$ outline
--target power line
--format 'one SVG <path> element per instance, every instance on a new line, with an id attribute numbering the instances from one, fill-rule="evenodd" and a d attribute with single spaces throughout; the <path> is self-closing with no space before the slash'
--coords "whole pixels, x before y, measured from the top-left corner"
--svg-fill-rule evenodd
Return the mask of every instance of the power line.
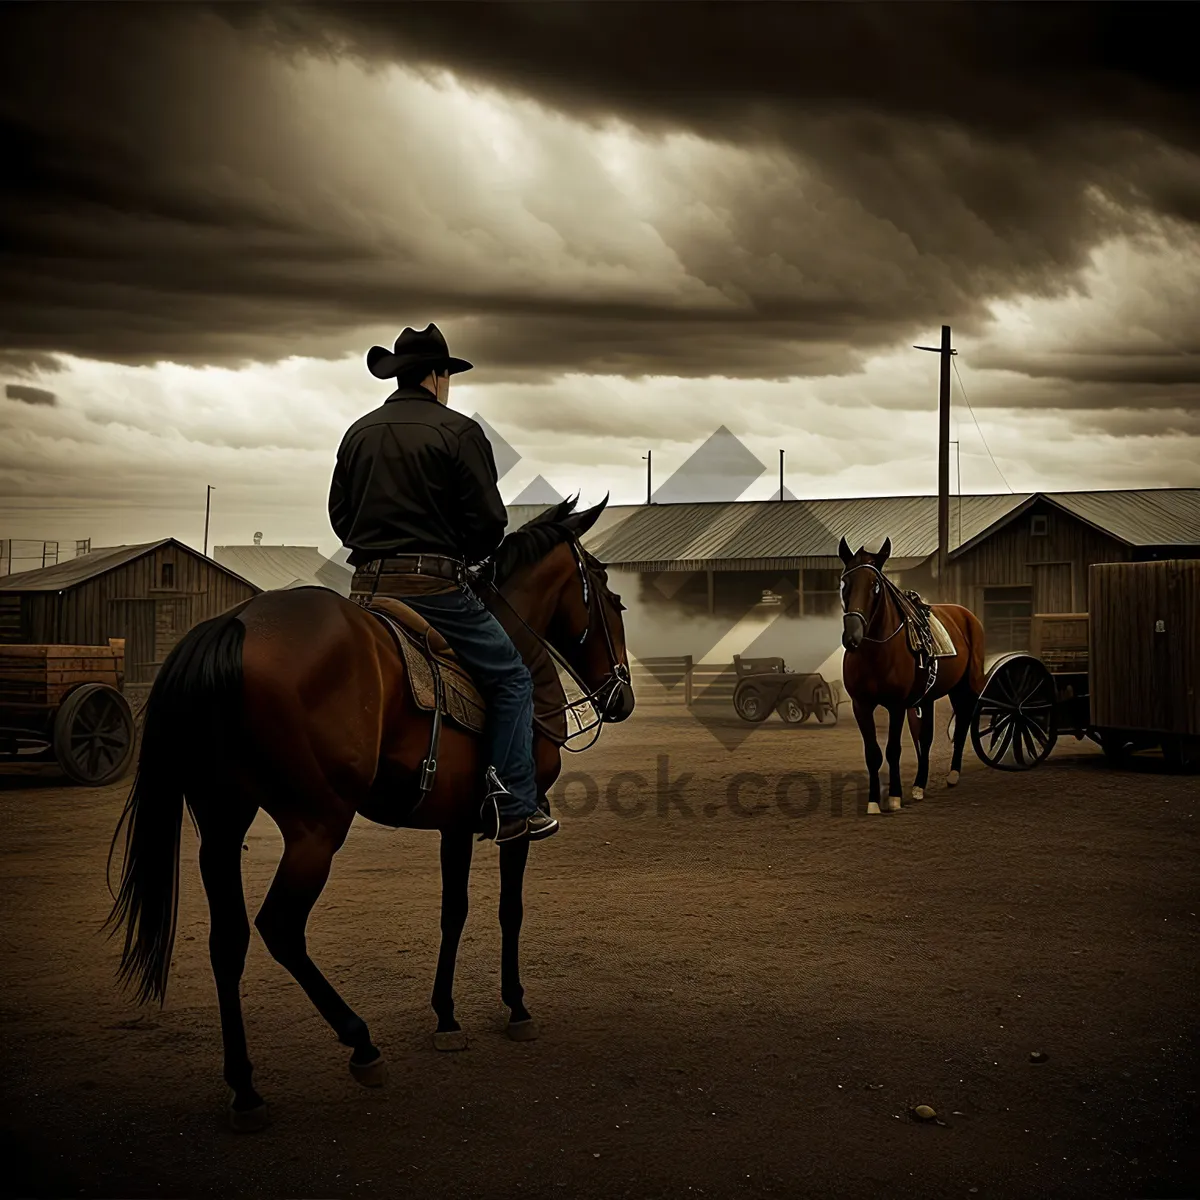
<path id="1" fill-rule="evenodd" d="M 1013 490 L 997 463 L 983 434 L 968 398 L 958 370 L 956 361 L 951 358 L 951 362 L 965 402 L 986 450 L 993 464 L 1009 492 L 1013 495 Z"/>

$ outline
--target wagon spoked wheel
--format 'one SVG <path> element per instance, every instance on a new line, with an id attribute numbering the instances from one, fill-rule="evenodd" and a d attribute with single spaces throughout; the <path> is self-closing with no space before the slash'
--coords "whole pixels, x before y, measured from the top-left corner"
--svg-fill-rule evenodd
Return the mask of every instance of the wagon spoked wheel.
<path id="1" fill-rule="evenodd" d="M 800 702 L 795 696 L 787 696 L 776 705 L 776 709 L 784 723 L 795 724 L 803 723 L 811 714 L 811 710 Z"/>
<path id="2" fill-rule="evenodd" d="M 997 663 L 990 673 L 975 708 L 970 732 L 975 752 L 985 764 L 996 769 L 1018 771 L 1031 769 L 1043 761 L 1054 747 L 1057 737 L 1056 691 L 1054 679 L 1041 661 L 1028 655 L 1017 655 Z"/>
<path id="3" fill-rule="evenodd" d="M 764 721 L 769 715 L 772 709 L 762 688 L 751 684 L 743 684 L 735 691 L 734 700 L 735 709 L 740 717 L 748 722 L 757 723 Z"/>
<path id="4" fill-rule="evenodd" d="M 100 683 L 87 683 L 68 693 L 54 717 L 53 744 L 55 756 L 64 773 L 74 782 L 88 786 L 102 786 L 123 777 L 131 763 L 135 748 L 135 728 L 131 710 L 123 695 L 115 689 Z"/>

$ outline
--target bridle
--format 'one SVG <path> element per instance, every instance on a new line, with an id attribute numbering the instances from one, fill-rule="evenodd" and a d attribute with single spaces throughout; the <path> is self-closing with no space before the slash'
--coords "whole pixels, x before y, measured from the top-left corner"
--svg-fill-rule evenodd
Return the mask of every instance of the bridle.
<path id="1" fill-rule="evenodd" d="M 872 609 L 870 619 L 860 611 L 846 609 L 846 597 L 842 596 L 843 612 L 845 616 L 854 615 L 859 617 L 864 627 L 863 641 L 881 644 L 888 642 L 902 630 L 905 624 L 903 615 L 899 613 L 900 619 L 897 628 L 884 638 L 874 638 L 867 636 L 867 632 L 878 613 L 879 599 Z M 871 563 L 862 563 L 845 569 L 840 577 L 843 582 L 852 572 L 865 569 L 873 571 L 878 576 L 874 589 L 874 594 L 879 597 L 889 594 L 892 585 L 880 569 Z"/>
<path id="2" fill-rule="evenodd" d="M 599 684 L 590 689 L 578 670 L 548 639 L 533 629 L 491 579 L 485 583 L 548 653 L 557 666 L 561 666 L 584 693 L 580 698 L 550 710 L 547 716 L 558 717 L 590 703 L 597 716 L 594 723 L 582 726 L 562 741 L 559 734 L 547 726 L 540 715 L 535 714 L 534 725 L 546 736 L 569 752 L 577 753 L 587 749 L 597 741 L 610 712 L 619 697 L 621 688 L 631 682 L 628 667 L 619 660 L 608 621 L 591 571 L 585 561 L 585 554 L 577 539 L 573 538 L 568 542 L 580 576 L 587 619 L 583 630 L 575 644 L 582 647 L 591 633 L 595 609 L 600 606 L 599 620 L 604 636 L 611 670 Z M 569 741 L 594 729 L 597 733 L 585 746 L 571 747 Z"/>

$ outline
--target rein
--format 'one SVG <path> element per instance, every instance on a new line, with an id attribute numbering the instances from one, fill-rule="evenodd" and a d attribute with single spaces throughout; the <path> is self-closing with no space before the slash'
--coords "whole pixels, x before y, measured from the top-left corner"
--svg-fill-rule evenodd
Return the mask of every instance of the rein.
<path id="1" fill-rule="evenodd" d="M 564 715 L 590 703 L 597 718 L 591 725 L 583 725 L 582 718 L 577 718 L 582 726 L 561 742 L 557 733 L 547 728 L 541 717 L 535 712 L 534 724 L 543 734 L 568 752 L 578 753 L 590 748 L 598 740 L 607 714 L 623 685 L 629 683 L 628 668 L 618 659 L 608 622 L 602 611 L 599 617 L 612 670 L 596 687 L 590 689 L 572 663 L 544 636 L 532 628 L 493 581 L 489 579 L 484 581 L 493 594 L 501 599 L 509 610 L 550 656 L 555 664 L 562 667 L 585 694 L 576 700 L 550 710 L 549 717 Z M 580 575 L 587 615 L 587 621 L 576 645 L 583 645 L 591 632 L 594 608 L 599 601 L 593 580 L 576 539 L 572 539 L 569 544 Z M 596 734 L 585 746 L 573 747 L 568 742 L 594 729 Z M 602 705 L 597 705 L 596 698 L 605 693 Z"/>

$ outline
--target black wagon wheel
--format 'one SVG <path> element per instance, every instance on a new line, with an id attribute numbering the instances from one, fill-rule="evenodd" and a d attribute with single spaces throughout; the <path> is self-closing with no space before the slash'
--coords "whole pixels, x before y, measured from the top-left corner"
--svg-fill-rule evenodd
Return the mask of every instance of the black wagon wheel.
<path id="1" fill-rule="evenodd" d="M 811 715 L 811 709 L 805 705 L 794 695 L 787 695 L 776 704 L 776 711 L 784 722 L 790 724 L 801 724 Z"/>
<path id="2" fill-rule="evenodd" d="M 1045 760 L 1057 741 L 1057 695 L 1053 677 L 1042 662 L 1031 655 L 1013 653 L 992 666 L 974 711 L 970 733 L 976 754 L 986 765 L 1000 770 L 1019 771 L 1031 769 Z"/>
<path id="3" fill-rule="evenodd" d="M 107 684 L 86 683 L 69 692 L 55 715 L 53 733 L 53 749 L 60 767 L 73 782 L 87 786 L 102 786 L 123 777 L 131 764 L 135 748 L 135 725 L 129 705 L 121 693 Z"/>
<path id="4" fill-rule="evenodd" d="M 742 683 L 736 690 L 734 696 L 734 707 L 739 716 L 748 722 L 759 723 L 766 720 L 772 710 L 772 706 L 768 699 L 765 689 L 753 683 Z"/>

